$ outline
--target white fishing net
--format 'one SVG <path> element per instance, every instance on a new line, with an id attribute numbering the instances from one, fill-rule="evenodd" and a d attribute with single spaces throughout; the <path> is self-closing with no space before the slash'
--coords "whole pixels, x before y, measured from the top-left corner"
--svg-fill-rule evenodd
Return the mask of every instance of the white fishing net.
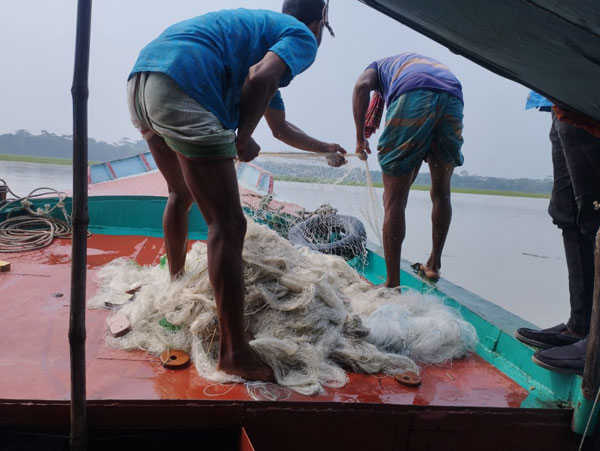
<path id="1" fill-rule="evenodd" d="M 476 334 L 474 328 L 435 296 L 406 290 L 401 294 L 396 290 L 371 287 L 342 258 L 297 248 L 268 228 L 249 220 L 243 254 L 245 265 L 245 315 L 247 331 L 254 337 L 250 344 L 273 369 L 278 384 L 307 395 L 319 393 L 325 387 L 342 387 L 347 381 L 346 369 L 364 373 L 394 374 L 409 370 L 419 373 L 416 362 L 437 363 L 463 356 L 476 348 Z M 104 308 L 106 302 L 120 296 L 134 283 L 143 285 L 133 300 L 119 309 L 131 323 L 131 331 L 119 339 L 107 335 L 106 341 L 112 346 L 125 350 L 142 349 L 155 356 L 170 348 L 188 352 L 199 374 L 218 383 L 240 380 L 216 370 L 219 345 L 218 321 L 215 302 L 207 273 L 206 244 L 197 242 L 187 256 L 185 276 L 170 283 L 168 270 L 159 266 L 139 266 L 127 259 L 119 259 L 105 266 L 98 275 L 98 293 L 89 302 L 90 307 Z"/>
<path id="2" fill-rule="evenodd" d="M 308 218 L 313 214 L 332 209 L 340 215 L 357 217 L 364 225 L 370 242 L 380 245 L 383 216 L 383 209 L 375 188 L 382 188 L 382 176 L 380 171 L 370 169 L 367 163 L 355 157 L 347 157 L 347 164 L 337 168 L 330 167 L 323 155 L 306 152 L 269 153 L 263 151 L 251 166 L 241 165 L 238 170 L 240 185 L 247 188 L 260 187 L 263 196 L 261 204 L 242 197 L 242 204 L 247 207 L 246 212 L 258 222 L 268 224 L 283 236 L 287 236 L 289 229 L 297 222 Z M 270 193 L 266 177 L 260 177 L 260 171 L 267 171 L 275 181 Z M 276 223 L 278 216 L 289 214 L 283 226 Z M 360 249 L 349 249 L 346 255 L 360 253 Z M 323 236 L 313 236 L 315 242 L 322 242 Z M 277 200 L 289 203 L 284 208 Z M 290 209 L 289 202 L 295 206 Z"/>
<path id="3" fill-rule="evenodd" d="M 242 204 L 246 214 L 260 224 L 265 224 L 296 245 L 305 246 L 325 254 L 342 256 L 354 267 L 365 265 L 367 254 L 367 233 L 370 243 L 381 244 L 382 207 L 373 187 L 373 175 L 376 183 L 381 183 L 381 172 L 369 170 L 368 165 L 357 158 L 348 158 L 348 163 L 338 168 L 330 167 L 324 155 L 308 152 L 264 153 L 250 164 L 238 164 L 237 168 Z"/>

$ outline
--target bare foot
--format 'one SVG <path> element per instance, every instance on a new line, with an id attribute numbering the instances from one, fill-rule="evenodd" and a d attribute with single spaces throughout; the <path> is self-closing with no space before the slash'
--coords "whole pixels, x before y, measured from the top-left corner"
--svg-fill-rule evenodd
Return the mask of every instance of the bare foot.
<path id="1" fill-rule="evenodd" d="M 381 288 L 386 288 L 395 290 L 398 294 L 402 294 L 402 290 L 399 284 L 392 283 L 388 282 L 384 282 L 386 283 L 375 285 L 372 287 L 376 289 Z"/>
<path id="2" fill-rule="evenodd" d="M 182 278 L 185 274 L 185 270 L 183 267 L 181 270 L 174 274 L 170 276 L 170 281 L 173 282 L 174 282 Z"/>
<path id="3" fill-rule="evenodd" d="M 439 270 L 432 267 L 426 264 L 420 264 L 419 268 L 425 276 L 426 277 L 433 280 L 439 280 L 440 276 Z"/>
<path id="4" fill-rule="evenodd" d="M 399 285 L 399 283 L 391 282 L 387 282 L 383 285 L 387 288 L 394 288 L 398 290 L 399 291 L 401 291 Z"/>
<path id="5" fill-rule="evenodd" d="M 382 285 L 385 286 L 387 288 L 398 288 L 400 285 L 400 281 L 399 277 L 391 277 L 389 274 L 384 284 Z"/>
<path id="6" fill-rule="evenodd" d="M 410 266 L 416 271 L 416 272 L 425 277 L 431 280 L 436 281 L 440 278 L 439 268 L 436 269 L 428 264 L 415 263 Z"/>
<path id="7" fill-rule="evenodd" d="M 271 368 L 261 360 L 257 353 L 248 345 L 245 349 L 237 351 L 229 355 L 221 355 L 217 368 L 222 371 L 228 374 L 235 375 L 247 380 L 254 381 L 275 382 L 274 374 Z"/>

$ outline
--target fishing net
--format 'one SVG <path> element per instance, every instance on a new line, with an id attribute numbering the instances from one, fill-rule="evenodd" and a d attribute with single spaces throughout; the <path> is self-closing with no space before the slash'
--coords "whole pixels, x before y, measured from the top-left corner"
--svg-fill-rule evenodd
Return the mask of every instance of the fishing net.
<path id="1" fill-rule="evenodd" d="M 296 247 L 268 227 L 249 220 L 243 253 L 245 265 L 245 320 L 247 332 L 254 338 L 250 343 L 263 360 L 273 368 L 278 384 L 300 393 L 310 395 L 318 393 L 325 387 L 341 387 L 348 381 L 346 370 L 372 374 L 394 374 L 406 371 L 418 372 L 417 362 L 436 363 L 463 356 L 475 348 L 476 336 L 474 328 L 435 296 L 406 290 L 401 295 L 397 290 L 372 287 L 341 257 L 314 252 L 306 247 Z M 142 284 L 132 302 L 119 308 L 128 319 L 132 330 L 118 339 L 107 335 L 109 345 L 122 349 L 143 349 L 156 356 L 169 349 L 188 351 L 199 375 L 216 382 L 237 382 L 238 378 L 219 372 L 216 367 L 220 339 L 215 301 L 208 277 L 205 243 L 196 242 L 187 257 L 185 274 L 175 282 L 170 282 L 168 270 L 160 265 L 140 267 L 130 260 L 120 259 L 105 266 L 98 275 L 98 294 L 88 302 L 91 307 L 102 308 L 135 284 Z"/>
<path id="2" fill-rule="evenodd" d="M 348 157 L 348 163 L 338 168 L 330 167 L 324 155 L 307 152 L 270 153 L 266 152 L 250 164 L 239 164 L 237 169 L 243 207 L 247 215 L 259 224 L 265 224 L 298 247 L 307 247 L 318 252 L 344 257 L 354 268 L 364 265 L 367 255 L 367 242 L 381 245 L 381 227 L 383 216 L 381 205 L 373 187 L 373 176 L 376 184 L 381 182 L 381 172 L 370 171 L 367 164 L 354 157 Z"/>
<path id="3" fill-rule="evenodd" d="M 331 213 L 358 218 L 364 225 L 369 241 L 377 245 L 381 244 L 381 233 L 383 214 L 381 201 L 373 188 L 382 186 L 381 172 L 370 170 L 367 163 L 355 157 L 348 157 L 348 163 L 338 168 L 330 167 L 323 155 L 308 152 L 264 153 L 251 164 L 242 164 L 238 166 L 238 180 L 244 194 L 249 189 L 253 191 L 253 195 L 242 195 L 242 203 L 246 208 L 246 213 L 260 223 L 266 223 L 285 237 L 291 227 L 315 214 L 324 215 Z M 287 218 L 284 225 L 277 224 L 273 226 L 281 216 Z M 256 200 L 256 192 L 260 195 L 261 203 Z"/>

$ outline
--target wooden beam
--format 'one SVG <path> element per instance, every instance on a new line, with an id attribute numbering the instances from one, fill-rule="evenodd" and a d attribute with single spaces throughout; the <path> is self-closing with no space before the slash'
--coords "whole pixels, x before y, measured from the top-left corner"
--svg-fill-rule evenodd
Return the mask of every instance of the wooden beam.
<path id="1" fill-rule="evenodd" d="M 600 228 L 596 236 L 595 255 L 595 273 L 593 299 L 593 304 L 590 331 L 588 337 L 586 365 L 583 378 L 582 387 L 585 396 L 592 399 L 595 397 L 600 387 Z"/>

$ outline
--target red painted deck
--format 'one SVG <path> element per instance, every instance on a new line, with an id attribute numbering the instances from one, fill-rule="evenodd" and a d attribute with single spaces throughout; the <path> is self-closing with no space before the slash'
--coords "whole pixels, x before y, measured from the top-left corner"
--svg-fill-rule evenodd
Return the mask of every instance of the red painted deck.
<path id="1" fill-rule="evenodd" d="M 53 245 L 41 251 L 18 254 L 5 254 L 2 258 L 11 262 L 11 272 L 0 273 L 0 334 L 3 352 L 0 358 L 0 400 L 68 400 L 70 396 L 68 331 L 71 241 L 58 239 Z M 340 389 L 329 389 L 322 395 L 311 397 L 294 394 L 287 401 L 296 401 L 445 406 L 518 407 L 527 395 L 526 391 L 475 354 L 468 358 L 440 366 L 425 367 L 422 372 L 423 384 L 417 388 L 403 387 L 390 378 L 352 374 L 348 385 Z M 199 377 L 194 367 L 177 371 L 164 369 L 157 358 L 142 352 L 129 352 L 111 349 L 104 344 L 108 311 L 87 310 L 87 394 L 89 400 L 250 400 L 242 384 L 225 393 L 231 386 L 217 386 Z M 100 266 L 120 256 L 132 257 L 140 264 L 156 263 L 164 251 L 162 239 L 142 237 L 93 235 L 88 241 L 88 297 L 96 291 L 96 273 Z"/>

